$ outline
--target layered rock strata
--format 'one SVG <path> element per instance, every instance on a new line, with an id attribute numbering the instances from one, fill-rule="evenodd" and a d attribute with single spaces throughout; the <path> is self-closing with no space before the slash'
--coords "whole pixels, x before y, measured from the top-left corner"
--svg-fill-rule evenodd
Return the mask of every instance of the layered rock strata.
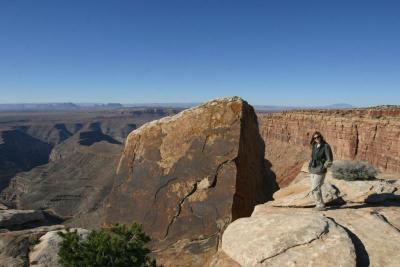
<path id="1" fill-rule="evenodd" d="M 331 110 L 297 110 L 263 114 L 259 114 L 259 118 L 261 134 L 266 144 L 266 158 L 271 161 L 273 170 L 276 174 L 280 185 L 285 186 L 293 180 L 300 170 L 302 163 L 310 158 L 309 140 L 314 131 L 320 131 L 331 146 L 336 159 L 366 160 L 384 172 L 400 173 L 400 107 L 382 107 L 359 109 Z"/>
<path id="2" fill-rule="evenodd" d="M 216 252 L 221 234 L 227 225 L 237 218 L 250 215 L 255 205 L 269 200 L 277 186 L 264 158 L 264 143 L 258 131 L 257 118 L 252 107 L 240 98 L 235 97 L 214 100 L 193 108 L 188 109 L 176 115 L 151 122 L 134 131 L 128 136 L 118 169 L 118 173 L 108 200 L 105 215 L 105 223 L 131 223 L 135 221 L 143 224 L 145 231 L 153 238 L 154 250 L 158 262 L 167 266 L 204 266 L 206 258 Z"/>

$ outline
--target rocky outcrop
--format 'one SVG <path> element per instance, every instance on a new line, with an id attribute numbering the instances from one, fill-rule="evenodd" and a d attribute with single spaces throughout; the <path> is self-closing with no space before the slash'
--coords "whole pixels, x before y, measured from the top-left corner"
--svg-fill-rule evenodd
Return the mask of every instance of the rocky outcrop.
<path id="1" fill-rule="evenodd" d="M 62 144 L 66 146 L 73 147 L 74 151 L 70 154 L 65 152 L 67 156 L 40 167 L 35 168 L 29 172 L 17 174 L 11 181 L 9 188 L 2 192 L 3 199 L 18 209 L 32 209 L 37 210 L 50 209 L 68 220 L 67 224 L 71 226 L 88 227 L 92 229 L 100 226 L 100 217 L 103 201 L 109 193 L 111 189 L 116 166 L 122 149 L 120 145 L 99 142 L 87 147 L 68 143 Z"/>
<path id="2" fill-rule="evenodd" d="M 148 121 L 159 118 L 163 115 L 173 114 L 177 111 L 166 109 L 159 109 L 136 108 L 120 110 L 71 112 L 67 113 L 49 112 L 8 116 L 0 113 L 0 121 L 1 125 L 0 136 L 5 137 L 0 145 L 0 199 L 7 205 L 16 209 L 30 209 L 39 210 L 50 209 L 63 217 L 68 218 L 66 224 L 72 227 L 81 227 L 93 229 L 100 226 L 103 204 L 112 187 L 115 172 L 123 146 L 122 143 L 127 135 L 134 129 Z M 36 146 L 31 147 L 28 141 L 34 138 L 40 144 L 44 144 L 47 150 L 36 147 L 45 154 L 45 159 L 41 160 L 37 153 L 30 153 Z M 23 142 L 18 141 L 17 136 L 30 137 Z M 7 188 L 2 191 L 1 183 L 8 184 Z M 11 134 L 5 134 L 11 131 L 4 128 L 13 129 Z"/>
<path id="3" fill-rule="evenodd" d="M 350 181 L 335 179 L 330 171 L 328 171 L 322 189 L 323 201 L 329 205 L 346 203 L 349 204 L 374 204 L 383 203 L 387 201 L 393 201 L 400 200 L 400 179 L 382 179 L 366 180 Z M 291 184 L 274 193 L 273 197 L 274 201 L 267 204 L 279 207 L 311 207 L 315 204 L 310 192 L 310 185 L 309 174 L 306 167 L 308 163 L 304 163 L 304 164 L 301 172 Z"/>
<path id="4" fill-rule="evenodd" d="M 299 172 L 303 162 L 309 159 L 310 155 L 309 143 L 312 133 L 316 130 L 321 131 L 325 138 L 331 146 L 336 159 L 366 160 L 384 172 L 400 173 L 400 107 L 383 107 L 360 109 L 326 110 L 297 110 L 273 113 L 259 114 L 259 118 L 261 134 L 266 144 L 266 152 L 265 157 L 272 163 L 272 170 L 277 174 L 277 180 L 281 186 L 286 186 L 294 179 Z"/>
<path id="5" fill-rule="evenodd" d="M 17 210 L 9 209 L 5 206 L 0 211 L 0 266 L 5 267 L 46 266 L 60 266 L 58 254 L 59 244 L 62 239 L 56 232 L 64 231 L 65 226 L 57 223 L 63 222 L 60 218 L 49 212 L 40 210 Z M 77 231 L 81 239 L 85 238 L 90 231 L 78 228 Z"/>
<path id="6" fill-rule="evenodd" d="M 222 250 L 228 255 L 242 266 L 355 266 L 356 260 L 356 255 L 354 246 L 349 236 L 344 229 L 332 220 L 318 213 L 298 210 L 277 210 L 271 209 L 267 212 L 261 213 L 260 211 L 249 218 L 244 218 L 237 220 L 228 226 L 223 235 L 222 242 Z"/>
<path id="7" fill-rule="evenodd" d="M 64 225 L 54 225 L 52 226 L 46 226 L 35 228 L 17 231 L 12 231 L 0 232 L 0 266 L 9 267 L 22 267 L 29 266 L 29 256 L 30 248 L 35 245 L 37 241 L 40 237 L 48 232 L 57 230 L 64 229 Z"/>
<path id="8" fill-rule="evenodd" d="M 309 178 L 307 173 L 303 170 L 290 185 L 280 190 L 274 194 L 275 200 L 261 205 L 256 206 L 250 218 L 241 218 L 230 224 L 225 231 L 223 235 L 221 248 L 211 261 L 210 266 L 222 266 L 233 261 L 243 266 L 397 266 L 400 259 L 398 252 L 400 248 L 400 213 L 399 209 L 400 199 L 395 197 L 399 180 L 385 181 L 380 180 L 370 181 L 341 181 L 328 176 L 324 189 L 324 197 L 328 196 L 336 205 L 328 206 L 328 210 L 320 212 L 313 209 L 314 203 L 309 197 Z M 370 203 L 371 195 L 378 198 L 379 202 Z M 328 189 L 335 188 L 334 192 Z"/>
<path id="9" fill-rule="evenodd" d="M 44 266 L 59 267 L 63 266 L 59 262 L 58 252 L 62 238 L 58 234 L 59 231 L 50 231 L 40 237 L 37 244 L 33 246 L 29 253 L 29 266 L 34 267 L 42 267 Z M 71 231 L 76 231 L 80 239 L 85 239 L 89 233 L 89 231 L 85 229 L 79 228 L 72 228 Z M 65 230 L 61 230 L 61 232 L 66 232 Z"/>
<path id="10" fill-rule="evenodd" d="M 45 211 L 39 210 L 23 210 L 5 209 L 0 211 L 0 228 L 13 229 L 21 229 L 28 226 L 32 227 L 34 226 L 47 225 L 57 223 L 61 223 L 62 219 L 56 216 Z"/>
<path id="11" fill-rule="evenodd" d="M 239 97 L 214 100 L 193 108 L 188 109 L 176 115 L 151 122 L 134 131 L 128 136 L 118 169 L 118 173 L 106 207 L 105 224 L 118 222 L 129 223 L 136 221 L 143 224 L 145 230 L 153 239 L 153 248 L 158 262 L 167 266 L 203 266 L 207 258 L 216 252 L 220 236 L 227 224 L 238 218 L 250 215 L 255 205 L 269 200 L 277 186 L 264 158 L 264 144 L 259 134 L 257 120 L 253 108 Z"/>

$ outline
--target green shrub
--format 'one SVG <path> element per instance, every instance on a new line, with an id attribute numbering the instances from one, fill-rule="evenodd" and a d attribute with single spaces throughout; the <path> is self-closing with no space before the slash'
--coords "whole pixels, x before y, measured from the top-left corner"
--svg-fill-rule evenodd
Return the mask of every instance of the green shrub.
<path id="1" fill-rule="evenodd" d="M 333 177 L 339 179 L 351 181 L 358 180 L 370 180 L 375 178 L 378 172 L 371 164 L 365 161 L 359 161 L 344 160 L 340 161 L 335 161 L 332 166 L 331 169 Z"/>
<path id="2" fill-rule="evenodd" d="M 58 254 L 60 258 L 61 265 L 68 267 L 79 267 L 83 266 L 92 267 L 100 267 L 113 266 L 117 267 L 132 266 L 143 267 L 152 266 L 156 266 L 156 262 L 148 257 L 149 250 L 145 246 L 151 239 L 143 232 L 141 225 L 135 223 L 128 227 L 118 224 L 114 225 L 109 229 L 94 230 L 90 232 L 86 239 L 81 240 L 76 230 L 72 231 L 68 229 L 65 233 L 57 232 L 62 238 Z"/>

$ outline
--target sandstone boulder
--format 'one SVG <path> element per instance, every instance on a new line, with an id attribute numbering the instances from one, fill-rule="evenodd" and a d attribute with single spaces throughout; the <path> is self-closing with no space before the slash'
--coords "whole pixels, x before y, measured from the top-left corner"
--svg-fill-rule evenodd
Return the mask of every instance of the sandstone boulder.
<path id="1" fill-rule="evenodd" d="M 259 134 L 257 120 L 253 108 L 240 98 L 234 97 L 214 100 L 193 108 L 188 109 L 174 116 L 165 118 L 148 123 L 133 132 L 128 136 L 118 169 L 118 173 L 106 206 L 104 223 L 131 223 L 135 221 L 143 224 L 145 231 L 153 238 L 154 250 L 160 263 L 168 265 L 193 265 L 202 266 L 207 255 L 215 253 L 221 233 L 232 220 L 250 215 L 255 205 L 269 200 L 276 189 L 275 181 L 264 158 L 264 144 Z M 174 257 L 175 262 L 169 263 L 163 260 L 163 254 L 168 258 Z"/>
<path id="2" fill-rule="evenodd" d="M 62 239 L 58 234 L 59 231 L 50 231 L 40 237 L 39 242 L 30 250 L 29 255 L 29 262 L 31 267 L 35 266 L 36 267 L 57 267 L 62 265 L 59 262 L 58 249 L 59 251 L 59 245 Z M 85 239 L 90 231 L 80 228 L 71 228 L 72 232 L 76 230 L 80 238 L 81 239 Z M 64 229 L 62 232 L 66 232 Z"/>
<path id="3" fill-rule="evenodd" d="M 222 251 L 243 266 L 356 266 L 356 256 L 354 246 L 350 238 L 344 229 L 328 218 L 317 212 L 313 212 L 290 209 L 269 208 L 267 212 L 259 212 L 251 217 L 239 219 L 229 225 L 223 234 L 222 243 Z"/>

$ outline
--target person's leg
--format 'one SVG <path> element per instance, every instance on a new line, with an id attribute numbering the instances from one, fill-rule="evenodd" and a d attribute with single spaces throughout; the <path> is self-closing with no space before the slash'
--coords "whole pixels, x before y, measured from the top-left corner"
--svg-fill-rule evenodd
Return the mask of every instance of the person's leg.
<path id="1" fill-rule="evenodd" d="M 318 174 L 311 174 L 311 192 L 313 196 L 314 200 L 316 204 L 316 207 L 323 207 L 325 206 L 322 198 L 322 194 L 321 187 L 324 181 L 325 175 L 325 174 L 320 175 Z"/>

